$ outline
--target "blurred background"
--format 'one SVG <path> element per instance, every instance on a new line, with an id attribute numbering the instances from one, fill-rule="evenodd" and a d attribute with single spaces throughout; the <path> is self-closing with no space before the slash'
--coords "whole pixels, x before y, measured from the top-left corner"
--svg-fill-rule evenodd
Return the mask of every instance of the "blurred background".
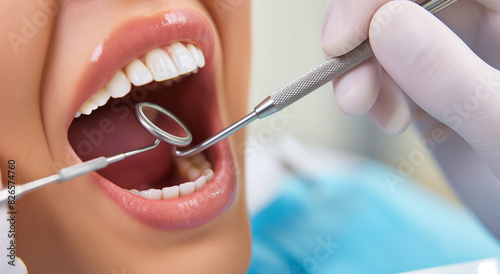
<path id="1" fill-rule="evenodd" d="M 328 1 L 324 0 L 309 1 L 297 0 L 252 0 L 252 51 L 251 90 L 249 110 L 271 93 L 324 61 L 325 57 L 321 48 L 321 40 L 323 17 Z M 248 129 L 248 137 L 259 143 L 256 153 L 265 153 L 265 147 L 279 140 L 283 136 L 292 135 L 303 143 L 323 149 L 357 154 L 382 161 L 396 168 L 416 150 L 423 151 L 416 143 L 422 140 L 415 128 L 411 127 L 400 136 L 393 137 L 383 134 L 365 115 L 358 117 L 351 117 L 341 113 L 335 103 L 332 85 L 326 85 L 287 109 L 287 114 L 291 122 L 270 132 L 270 118 L 254 122 Z M 428 156 L 421 165 L 415 165 L 411 177 L 415 180 L 450 200 L 457 202 L 456 198 L 448 186 L 432 158 Z M 248 167 L 252 168 L 253 164 L 247 159 Z M 250 181 L 248 187 L 259 183 Z"/>
<path id="2" fill-rule="evenodd" d="M 451 190 L 429 151 L 422 147 L 423 139 L 413 125 L 400 136 L 393 137 L 385 135 L 372 123 L 367 115 L 351 117 L 341 113 L 335 103 L 332 85 L 328 84 L 278 114 L 254 122 L 248 128 L 245 154 L 246 160 L 246 194 L 252 229 L 252 261 L 250 273 L 394 273 L 440 266 L 445 267 L 417 273 L 498 273 L 497 260 L 471 261 L 489 258 L 499 258 L 500 250 L 495 239 L 459 201 Z M 325 58 L 321 46 L 323 19 L 328 0 L 252 0 L 252 63 L 249 111 L 271 93 L 323 62 Z M 329 237 L 336 245 L 329 258 L 322 258 L 311 265 L 305 263 L 320 245 L 315 242 Z M 402 183 L 389 181 L 387 174 L 397 175 L 401 169 L 409 175 Z"/>

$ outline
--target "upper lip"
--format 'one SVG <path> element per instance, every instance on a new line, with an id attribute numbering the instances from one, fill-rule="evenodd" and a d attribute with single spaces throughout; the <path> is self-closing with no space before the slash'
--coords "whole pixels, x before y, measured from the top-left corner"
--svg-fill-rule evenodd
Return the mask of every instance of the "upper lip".
<path id="1" fill-rule="evenodd" d="M 169 44 L 175 41 L 182 41 L 193 42 L 199 45 L 201 49 L 205 54 L 206 62 L 209 63 L 212 61 L 214 41 L 213 33 L 207 20 L 200 14 L 193 10 L 185 8 L 186 9 L 178 9 L 163 13 L 159 15 L 143 18 L 133 20 L 124 24 L 111 34 L 104 39 L 95 49 L 79 82 L 78 88 L 74 94 L 68 110 L 67 117 L 66 128 L 68 128 L 73 118 L 79 107 L 109 81 L 110 78 L 120 69 L 134 59 L 152 49 Z"/>
<path id="2" fill-rule="evenodd" d="M 214 40 L 213 32 L 207 20 L 199 13 L 190 9 L 176 9 L 154 16 L 136 19 L 123 25 L 103 40 L 96 48 L 86 67 L 66 112 L 66 129 L 68 129 L 78 108 L 112 77 L 116 71 L 120 69 L 134 59 L 152 49 L 169 44 L 176 41 L 183 41 L 197 44 L 205 54 L 206 64 L 213 64 Z M 202 190 L 190 195 L 169 200 L 154 201 L 145 199 L 130 193 L 114 184 L 96 173 L 92 173 L 90 177 L 126 212 L 148 225 L 162 229 L 177 229 L 188 228 L 203 224 L 213 219 L 225 210 L 231 203 L 235 194 L 236 175 L 231 164 L 233 161 L 228 142 L 221 142 L 207 153 L 212 163 L 215 175 L 211 182 Z M 209 134 L 212 134 L 222 127 L 217 107 L 212 108 L 203 118 L 209 120 Z M 216 106 L 215 81 L 212 81 L 208 90 L 211 90 L 212 104 Z M 213 79 L 214 66 L 207 65 L 204 69 Z"/>

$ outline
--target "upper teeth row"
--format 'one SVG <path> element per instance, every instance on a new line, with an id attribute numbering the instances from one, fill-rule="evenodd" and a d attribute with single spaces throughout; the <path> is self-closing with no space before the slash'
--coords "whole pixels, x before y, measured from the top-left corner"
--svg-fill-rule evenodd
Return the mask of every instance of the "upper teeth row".
<path id="1" fill-rule="evenodd" d="M 129 93 L 131 89 L 131 85 L 140 86 L 150 83 L 154 80 L 160 82 L 197 71 L 198 67 L 201 68 L 205 66 L 205 59 L 201 50 L 197 47 L 191 44 L 184 45 L 178 41 L 170 45 L 170 55 L 161 48 L 157 48 L 150 51 L 145 55 L 145 64 L 137 58 L 124 68 L 116 73 L 109 82 L 81 106 L 75 116 L 76 119 L 82 114 L 88 115 L 97 108 L 106 104 L 110 97 L 117 98 L 123 97 Z"/>

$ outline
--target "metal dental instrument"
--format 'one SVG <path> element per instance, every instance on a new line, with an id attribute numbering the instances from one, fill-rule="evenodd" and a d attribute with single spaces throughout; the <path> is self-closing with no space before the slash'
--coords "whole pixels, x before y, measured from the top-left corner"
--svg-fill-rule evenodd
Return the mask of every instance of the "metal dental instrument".
<path id="1" fill-rule="evenodd" d="M 162 140 L 172 145 L 181 147 L 189 145 L 192 140 L 192 136 L 186 125 L 178 118 L 160 106 L 147 102 L 141 102 L 135 106 L 134 112 L 137 119 L 142 126 L 151 134 L 158 139 Z"/>
<path id="2" fill-rule="evenodd" d="M 0 191 L 0 204 L 7 202 L 10 197 L 17 199 L 22 195 L 57 182 L 64 182 L 82 175 L 105 168 L 110 164 L 115 163 L 129 157 L 148 151 L 157 147 L 160 142 L 160 139 L 175 146 L 186 146 L 191 142 L 192 136 L 187 127 L 176 117 L 158 106 L 148 103 L 142 103 L 135 107 L 136 118 L 145 129 L 152 134 L 157 137 L 153 144 L 145 147 L 107 157 L 102 156 L 91 160 L 68 167 L 62 169 L 56 174 L 21 185 L 16 185 L 15 191 L 6 189 Z M 165 132 L 162 128 L 168 128 L 170 133 Z"/>
<path id="3" fill-rule="evenodd" d="M 56 174 L 21 185 L 16 185 L 15 191 L 9 192 L 9 189 L 0 190 L 0 204 L 8 201 L 9 196 L 14 197 L 17 199 L 22 195 L 57 182 L 63 182 L 74 178 L 106 167 L 110 164 L 120 161 L 128 157 L 153 149 L 161 142 L 158 138 L 152 145 L 134 150 L 125 153 L 121 153 L 108 157 L 100 157 L 62 169 Z"/>
<path id="4" fill-rule="evenodd" d="M 192 135 L 186 126 L 176 117 L 164 109 L 154 104 L 144 102 L 137 105 L 135 109 L 136 118 L 147 131 L 157 138 L 152 145 L 127 152 L 107 157 L 100 157 L 62 169 L 56 174 L 21 185 L 16 186 L 15 193 L 11 193 L 6 189 L 0 191 L 0 203 L 7 202 L 14 194 L 16 199 L 24 194 L 49 185 L 56 182 L 63 182 L 88 173 L 102 169 L 113 163 L 120 161 L 128 157 L 148 151 L 156 147 L 162 140 L 173 145 L 173 154 L 177 157 L 188 157 L 204 150 L 225 138 L 259 118 L 260 119 L 275 113 L 283 109 L 302 98 L 323 85 L 373 56 L 369 41 L 366 40 L 356 48 L 342 56 L 332 58 L 273 93 L 254 108 L 252 112 L 214 136 L 191 148 L 179 151 L 177 147 L 184 147 L 191 143 Z M 421 4 L 425 8 L 434 14 L 446 8 L 458 0 L 428 0 Z"/>
<path id="5" fill-rule="evenodd" d="M 180 157 L 188 157 L 204 150 L 239 130 L 257 119 L 261 119 L 277 112 L 283 109 L 307 95 L 313 91 L 353 68 L 373 56 L 369 41 L 365 40 L 362 44 L 344 55 L 330 59 L 273 93 L 255 107 L 253 111 L 235 123 L 220 132 L 214 136 L 191 148 L 184 150 L 174 149 L 175 156 Z M 435 14 L 456 2 L 458 0 L 429 0 L 420 4 L 430 12 Z"/>

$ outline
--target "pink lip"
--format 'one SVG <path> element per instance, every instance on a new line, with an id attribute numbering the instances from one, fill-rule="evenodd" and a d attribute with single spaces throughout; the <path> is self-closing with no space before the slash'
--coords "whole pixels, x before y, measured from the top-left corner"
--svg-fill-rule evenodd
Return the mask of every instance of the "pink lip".
<path id="1" fill-rule="evenodd" d="M 187 9 L 178 9 L 159 15 L 135 20 L 126 24 L 105 39 L 96 49 L 82 77 L 69 108 L 66 128 L 68 128 L 78 108 L 112 77 L 115 72 L 139 56 L 154 48 L 167 45 L 175 41 L 185 41 L 198 45 L 205 54 L 207 67 L 203 68 L 210 75 L 214 75 L 213 57 L 214 39 L 212 30 L 207 20 L 200 14 L 193 10 Z M 149 200 L 136 195 L 112 183 L 95 172 L 89 175 L 106 194 L 131 216 L 145 224 L 159 229 L 168 230 L 185 229 L 195 227 L 211 221 L 227 209 L 231 204 L 234 198 L 236 190 L 236 173 L 234 169 L 233 160 L 228 141 L 222 141 L 206 153 L 214 166 L 215 177 L 199 191 L 189 195 L 177 198 L 165 200 Z M 209 135 L 217 132 L 222 126 L 218 111 L 214 81 L 210 81 L 210 91 L 214 106 L 207 115 L 211 125 Z"/>
<path id="2" fill-rule="evenodd" d="M 215 154 L 216 161 L 214 167 L 215 177 L 200 190 L 190 195 L 172 199 L 162 200 L 151 200 L 143 198 L 121 188 L 107 180 L 95 172 L 90 175 L 108 195 L 129 214 L 144 223 L 150 226 L 165 230 L 171 230 L 192 228 L 206 223 L 214 219 L 227 209 L 234 199 L 236 187 L 236 177 L 228 142 L 221 142 L 209 155 Z"/>
<path id="3" fill-rule="evenodd" d="M 204 53 L 207 64 L 213 63 L 213 53 L 214 41 L 213 32 L 208 22 L 202 15 L 195 11 L 190 9 L 176 9 L 159 15 L 146 18 L 139 19 L 129 22 L 104 39 L 96 48 L 90 59 L 79 85 L 79 89 L 75 94 L 69 110 L 66 128 L 68 128 L 78 108 L 110 80 L 114 73 L 138 57 L 157 47 L 164 46 L 176 41 L 184 41 L 194 43 L 198 45 Z"/>

